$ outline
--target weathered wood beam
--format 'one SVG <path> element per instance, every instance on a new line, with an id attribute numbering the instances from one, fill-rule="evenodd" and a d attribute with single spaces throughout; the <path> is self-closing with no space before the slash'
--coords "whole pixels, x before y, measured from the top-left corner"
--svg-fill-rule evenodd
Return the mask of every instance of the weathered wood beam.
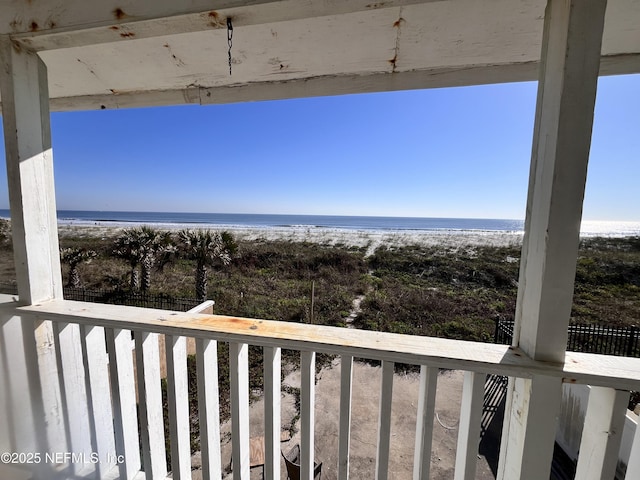
<path id="1" fill-rule="evenodd" d="M 3 119 L 9 196 L 11 212 L 14 256 L 19 297 L 22 302 L 29 303 L 62 297 L 62 281 L 60 267 L 50 128 L 48 87 L 46 67 L 37 55 L 16 49 L 6 37 L 0 37 L 0 87 L 3 103 Z"/>
<path id="2" fill-rule="evenodd" d="M 217 315 L 194 314 L 124 306 L 57 300 L 38 305 L 12 307 L 15 314 L 43 319 L 173 335 L 178 335 L 262 346 L 280 347 L 295 350 L 312 350 L 318 352 L 444 368 L 465 370 L 528 378 L 539 375 L 560 379 L 565 382 L 604 386 L 621 389 L 640 390 L 640 359 L 573 352 L 567 352 L 566 362 L 562 364 L 534 361 L 519 349 L 503 345 L 341 328 Z"/>
<path id="3" fill-rule="evenodd" d="M 79 46 L 217 29 L 227 29 L 227 18 L 231 18 L 234 26 L 246 26 L 352 13 L 422 3 L 426 0 L 387 0 L 381 3 L 368 0 L 268 0 L 221 0 L 214 2 L 207 0 L 192 0 L 188 2 L 177 2 L 169 0 L 126 2 L 111 0 L 95 3 L 88 9 L 85 2 L 71 2 L 58 0 L 51 2 L 24 2 L 0 7 L 0 34 L 6 34 L 25 47 L 36 51 Z"/>
<path id="4" fill-rule="evenodd" d="M 564 363 L 573 292 L 585 182 L 590 146 L 606 4 L 606 0 L 549 0 L 545 14 L 539 84 L 520 276 L 513 345 L 519 347 L 534 360 Z M 510 379 L 502 441 L 498 479 L 536 479 L 549 477 L 561 397 L 561 383 L 556 379 L 535 377 L 531 380 Z"/>

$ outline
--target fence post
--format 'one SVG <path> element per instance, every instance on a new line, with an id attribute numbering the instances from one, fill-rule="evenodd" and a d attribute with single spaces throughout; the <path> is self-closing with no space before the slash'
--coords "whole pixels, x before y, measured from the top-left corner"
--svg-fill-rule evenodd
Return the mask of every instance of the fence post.
<path id="1" fill-rule="evenodd" d="M 627 348 L 627 355 L 625 356 L 629 357 L 633 356 L 634 347 L 636 338 L 637 327 L 635 325 L 630 327 L 630 330 L 628 338 L 627 336 L 628 341 Z"/>

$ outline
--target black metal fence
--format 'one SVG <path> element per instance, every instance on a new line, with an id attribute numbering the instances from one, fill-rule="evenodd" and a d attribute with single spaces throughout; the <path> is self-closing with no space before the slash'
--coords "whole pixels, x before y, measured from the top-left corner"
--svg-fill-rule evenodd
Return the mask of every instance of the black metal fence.
<path id="1" fill-rule="evenodd" d="M 597 325 L 583 325 L 571 324 L 568 329 L 568 337 L 567 350 L 580 352 L 632 357 L 640 357 L 640 328 L 635 326 L 621 327 L 613 327 Z M 514 325 L 513 321 L 503 320 L 497 320 L 494 339 L 496 343 L 505 344 L 511 344 Z"/>
<path id="2" fill-rule="evenodd" d="M 194 298 L 182 298 L 164 294 L 151 294 L 121 290 L 100 290 L 64 287 L 63 292 L 65 300 L 70 300 L 99 303 L 133 306 L 178 311 L 187 311 L 202 303 Z M 11 294 L 13 295 L 17 294 L 17 287 L 13 284 L 0 284 L 0 293 Z"/>

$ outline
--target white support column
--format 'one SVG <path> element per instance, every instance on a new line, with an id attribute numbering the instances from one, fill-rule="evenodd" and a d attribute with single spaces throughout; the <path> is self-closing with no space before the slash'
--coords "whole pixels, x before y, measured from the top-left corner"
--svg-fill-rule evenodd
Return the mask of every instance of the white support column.
<path id="1" fill-rule="evenodd" d="M 62 297 L 62 284 L 59 255 L 49 116 L 47 74 L 45 65 L 35 53 L 24 51 L 13 45 L 7 36 L 1 36 L 0 41 L 0 85 L 8 186 L 12 223 L 14 258 L 20 301 L 29 304 Z M 33 346 L 26 356 L 31 405 L 35 418 L 35 429 L 32 433 L 36 438 L 40 452 L 67 450 L 60 409 L 61 396 L 51 321 L 33 322 L 23 324 L 24 340 Z M 20 341 L 17 337 L 8 341 Z"/>
<path id="2" fill-rule="evenodd" d="M 264 471 L 266 480 L 280 480 L 280 456 L 281 424 L 281 349 L 276 347 L 264 347 L 264 395 L 265 401 L 264 405 L 265 411 L 265 460 Z"/>
<path id="3" fill-rule="evenodd" d="M 191 474 L 190 430 L 189 413 L 189 386 L 187 370 L 187 339 L 183 336 L 165 335 L 165 341 L 167 376 L 167 393 L 170 433 L 171 462 L 172 478 L 176 480 L 191 479 Z"/>
<path id="4" fill-rule="evenodd" d="M 196 343 L 196 358 L 198 393 L 198 402 L 200 425 L 200 433 L 202 464 L 202 472 L 203 480 L 220 480 L 222 476 L 222 466 L 220 450 L 219 392 L 218 381 L 218 370 L 217 341 L 197 338 Z"/>
<path id="5" fill-rule="evenodd" d="M 352 395 L 353 358 L 353 356 L 343 355 L 341 358 L 341 375 L 340 398 L 340 421 L 339 444 L 338 477 L 339 480 L 349 480 L 349 462 L 350 440 L 351 411 Z"/>
<path id="6" fill-rule="evenodd" d="M 618 454 L 620 447 L 629 397 L 629 392 L 602 387 L 591 387 L 582 436 L 575 479 L 584 480 L 597 480 L 614 478 L 618 461 Z"/>
<path id="7" fill-rule="evenodd" d="M 380 399 L 378 423 L 378 435 L 376 465 L 376 480 L 386 480 L 388 476 L 390 442 L 391 420 L 393 388 L 394 362 L 386 361 L 382 361 L 382 377 Z"/>
<path id="8" fill-rule="evenodd" d="M 2 64 L 0 71 L 0 82 L 9 196 L 11 210 L 14 256 L 20 301 L 31 304 L 50 299 L 62 297 L 62 284 L 59 254 L 50 128 L 48 88 L 46 66 L 35 53 L 26 52 L 17 47 L 5 36 L 0 41 L 0 56 Z"/>
<path id="9" fill-rule="evenodd" d="M 429 479 L 432 442 L 436 392 L 439 369 L 422 365 L 420 372 L 419 397 L 418 402 L 414 456 L 413 480 Z"/>
<path id="10" fill-rule="evenodd" d="M 249 420 L 249 381 L 248 358 L 248 344 L 230 343 L 229 348 L 230 370 L 229 369 L 232 425 L 232 450 L 233 480 L 239 480 L 248 479 L 250 475 L 250 458 L 249 437 L 250 433 Z"/>
<path id="11" fill-rule="evenodd" d="M 474 480 L 476 473 L 477 460 L 480 435 L 486 374 L 467 371 L 464 375 L 463 390 L 462 397 L 455 466 L 454 480 Z"/>
<path id="12" fill-rule="evenodd" d="M 514 335 L 514 344 L 535 360 L 563 363 L 572 301 L 583 199 L 589 153 L 599 66 L 606 0 L 549 0 L 546 7 L 526 217 Z M 510 379 L 498 477 L 502 480 L 515 478 L 536 479 L 549 477 L 557 419 L 561 397 L 560 380 L 535 378 L 531 381 Z M 539 410 L 540 401 L 548 406 L 545 410 Z"/>

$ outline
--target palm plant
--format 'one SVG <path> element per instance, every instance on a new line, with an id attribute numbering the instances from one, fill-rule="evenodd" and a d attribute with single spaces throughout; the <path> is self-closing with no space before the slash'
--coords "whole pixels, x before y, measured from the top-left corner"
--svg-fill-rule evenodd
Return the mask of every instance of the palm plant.
<path id="1" fill-rule="evenodd" d="M 132 290 L 136 290 L 149 291 L 151 280 L 151 271 L 161 257 L 164 264 L 171 253 L 175 251 L 175 246 L 169 232 L 162 232 L 147 226 L 142 226 L 137 228 L 125 229 L 116 240 L 113 255 L 128 262 L 130 269 L 130 286 Z M 142 282 L 138 273 L 138 265 L 140 267 Z"/>
<path id="2" fill-rule="evenodd" d="M 201 301 L 206 300 L 208 283 L 207 276 L 207 269 L 209 266 L 224 265 L 228 265 L 237 247 L 233 236 L 228 232 L 213 232 L 209 230 L 183 230 L 178 233 L 179 245 L 180 250 L 183 257 L 196 262 L 195 284 L 196 292 L 196 298 Z"/>
<path id="3" fill-rule="evenodd" d="M 61 261 L 69 265 L 69 275 L 67 287 L 80 288 L 80 278 L 78 270 L 78 266 L 82 263 L 90 263 L 92 259 L 96 257 L 97 253 L 94 251 L 76 247 L 70 248 L 61 248 L 60 253 Z"/>

